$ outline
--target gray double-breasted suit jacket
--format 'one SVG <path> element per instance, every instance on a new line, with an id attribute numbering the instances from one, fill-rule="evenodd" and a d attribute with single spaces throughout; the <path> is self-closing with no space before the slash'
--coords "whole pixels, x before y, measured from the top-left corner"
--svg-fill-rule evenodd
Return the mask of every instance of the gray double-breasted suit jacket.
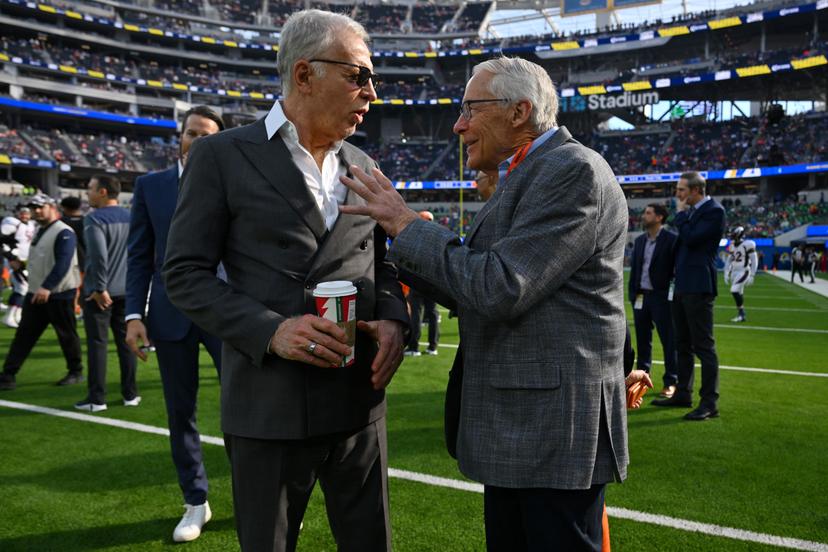
<path id="1" fill-rule="evenodd" d="M 384 392 L 372 389 L 370 365 L 376 352 L 376 343 L 358 331 L 353 368 L 321 369 L 267 353 L 269 341 L 281 322 L 289 317 L 316 312 L 311 290 L 321 281 L 348 280 L 357 286 L 357 320 L 393 319 L 408 324 L 407 310 L 395 269 L 386 259 L 386 234 L 369 218 L 341 215 L 330 232 L 302 176 L 278 133 L 268 140 L 264 120 L 197 140 L 191 149 L 169 235 L 164 274 L 169 299 L 194 322 L 224 342 L 221 398 L 223 431 L 237 436 L 264 439 L 298 439 L 360 428 L 385 415 Z M 368 170 L 376 164 L 354 146 L 344 142 L 339 155 L 346 166 L 354 164 Z M 220 260 L 226 269 L 227 283 L 214 276 Z M 350 205 L 364 201 L 350 191 L 345 201 Z"/>
<path id="2" fill-rule="evenodd" d="M 592 485 L 625 478 L 628 460 L 623 361 L 625 326 L 622 267 L 628 217 L 625 197 L 609 166 L 597 153 L 577 143 L 563 126 L 506 177 L 477 216 L 464 244 L 448 229 L 418 219 L 410 225 L 392 243 L 389 259 L 440 294 L 451 298 L 458 308 L 463 359 L 463 379 L 456 453 L 460 469 L 467 476 L 488 485 L 516 488 L 586 489 Z"/>

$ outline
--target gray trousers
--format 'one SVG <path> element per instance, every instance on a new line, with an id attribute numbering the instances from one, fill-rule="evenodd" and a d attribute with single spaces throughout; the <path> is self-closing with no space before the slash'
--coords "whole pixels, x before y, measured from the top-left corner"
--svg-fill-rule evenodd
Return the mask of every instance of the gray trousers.
<path id="1" fill-rule="evenodd" d="M 279 552 L 295 550 L 301 522 L 314 486 L 318 480 L 324 494 L 328 520 L 339 552 L 375 552 L 392 550 L 388 500 L 386 418 L 382 418 L 354 432 L 335 434 L 299 440 L 277 440 L 255 439 L 225 434 L 226 449 L 231 465 L 236 526 L 242 552 Z"/>

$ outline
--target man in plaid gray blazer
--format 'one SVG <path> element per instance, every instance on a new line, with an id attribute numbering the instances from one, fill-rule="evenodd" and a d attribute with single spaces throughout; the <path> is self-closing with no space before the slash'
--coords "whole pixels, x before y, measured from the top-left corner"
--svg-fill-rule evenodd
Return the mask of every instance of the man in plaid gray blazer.
<path id="1" fill-rule="evenodd" d="M 521 59 L 499 58 L 477 65 L 466 89 L 461 115 L 453 129 L 466 142 L 469 168 L 501 171 L 498 189 L 477 216 L 465 242 L 441 226 L 418 219 L 378 169 L 370 174 L 351 168 L 358 181 L 343 179 L 368 205 L 342 207 L 342 213 L 371 215 L 395 239 L 388 258 L 439 294 L 451 298 L 458 308 L 464 372 L 457 441 L 458 468 L 467 476 L 483 483 L 488 550 L 600 550 L 604 484 L 625 479 L 628 460 L 622 351 L 625 335 L 622 264 L 627 225 L 627 203 L 610 167 L 599 155 L 575 141 L 564 127 L 556 127 L 557 97 L 550 77 L 540 66 Z"/>

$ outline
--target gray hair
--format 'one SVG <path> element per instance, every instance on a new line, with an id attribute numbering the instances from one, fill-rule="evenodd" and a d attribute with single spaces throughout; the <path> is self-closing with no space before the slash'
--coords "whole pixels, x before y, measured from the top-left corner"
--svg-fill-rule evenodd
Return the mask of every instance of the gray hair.
<path id="1" fill-rule="evenodd" d="M 498 57 L 481 63 L 475 66 L 473 70 L 473 76 L 484 70 L 494 76 L 489 83 L 488 89 L 496 98 L 508 98 L 513 101 L 526 100 L 532 104 L 532 111 L 530 117 L 530 122 L 536 131 L 542 133 L 557 125 L 557 116 L 559 105 L 557 92 L 549 74 L 539 65 L 521 58 Z"/>
<path id="2" fill-rule="evenodd" d="M 313 9 L 297 11 L 289 17 L 284 25 L 280 36 L 279 49 L 277 57 L 277 68 L 281 79 L 283 96 L 287 97 L 292 87 L 292 71 L 296 62 L 302 59 L 309 60 L 323 54 L 334 44 L 344 30 L 350 31 L 360 37 L 363 41 L 368 42 L 369 36 L 363 26 L 346 15 Z M 324 66 L 320 64 L 315 68 L 318 74 L 324 74 Z"/>

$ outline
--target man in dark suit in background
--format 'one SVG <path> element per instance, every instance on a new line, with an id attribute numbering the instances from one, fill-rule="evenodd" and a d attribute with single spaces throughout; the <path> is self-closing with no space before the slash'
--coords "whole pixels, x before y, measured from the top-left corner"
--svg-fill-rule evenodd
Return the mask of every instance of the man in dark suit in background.
<path id="1" fill-rule="evenodd" d="M 713 332 L 713 308 L 717 292 L 717 273 L 715 262 L 720 241 L 725 231 L 725 210 L 717 201 L 705 195 L 707 181 L 697 172 L 688 172 L 681 175 L 676 188 L 676 193 L 678 213 L 673 223 L 679 233 L 676 246 L 675 289 L 672 307 L 675 327 L 678 365 L 678 383 L 676 391 L 672 397 L 653 401 L 654 406 L 691 407 L 694 378 L 694 353 L 700 358 L 702 370 L 701 401 L 697 408 L 684 416 L 686 420 L 698 421 L 718 416 L 718 379 L 719 367 Z"/>
<path id="2" fill-rule="evenodd" d="M 176 542 L 195 540 L 200 535 L 202 526 L 211 518 L 211 512 L 207 499 L 208 485 L 196 422 L 197 397 L 199 382 L 199 343 L 203 344 L 212 358 L 218 372 L 221 368 L 221 342 L 192 322 L 170 303 L 160 274 L 165 257 L 167 238 L 178 195 L 179 178 L 187 161 L 189 150 L 195 139 L 222 131 L 224 127 L 221 117 L 207 106 L 198 106 L 186 112 L 183 119 L 178 163 L 167 170 L 139 177 L 135 183 L 129 231 L 126 304 L 127 344 L 140 359 L 146 362 L 146 352 L 151 340 L 156 349 L 166 405 L 172 455 L 185 501 L 185 513 L 172 536 Z M 144 319 L 149 294 L 149 303 L 145 326 Z"/>
<path id="3" fill-rule="evenodd" d="M 641 219 L 645 232 L 636 238 L 634 243 L 629 284 L 629 299 L 633 306 L 634 321 L 638 359 L 638 369 L 651 372 L 652 350 L 652 330 L 654 323 L 662 344 L 665 368 L 661 397 L 668 398 L 673 396 L 678 379 L 676 364 L 676 353 L 670 303 L 670 287 L 673 277 L 676 235 L 663 227 L 668 215 L 666 208 L 659 204 L 651 204 L 646 207 Z"/>
<path id="4" fill-rule="evenodd" d="M 388 497 L 385 388 L 401 362 L 408 314 L 395 268 L 386 259 L 386 234 L 368 218 L 339 216 L 341 205 L 363 203 L 338 180 L 354 164 L 368 171 L 375 162 L 343 139 L 354 133 L 375 98 L 371 57 L 363 27 L 344 15 L 310 9 L 292 14 L 282 29 L 278 62 L 285 99 L 275 103 L 265 119 L 198 141 L 184 173 L 179 203 L 171 227 L 164 273 L 170 299 L 194 321 L 223 339 L 222 428 L 232 473 L 236 525 L 241 547 L 246 552 L 294 550 L 309 497 L 317 479 L 323 491 L 331 529 L 339 550 L 379 551 L 391 547 Z M 356 308 L 357 330 L 353 349 L 347 343 L 345 330 L 317 314 L 313 292 L 318 282 L 349 281 L 357 288 Z M 220 261 L 228 273 L 226 283 L 214 275 Z M 354 364 L 341 367 L 343 356 L 354 350 Z"/>

